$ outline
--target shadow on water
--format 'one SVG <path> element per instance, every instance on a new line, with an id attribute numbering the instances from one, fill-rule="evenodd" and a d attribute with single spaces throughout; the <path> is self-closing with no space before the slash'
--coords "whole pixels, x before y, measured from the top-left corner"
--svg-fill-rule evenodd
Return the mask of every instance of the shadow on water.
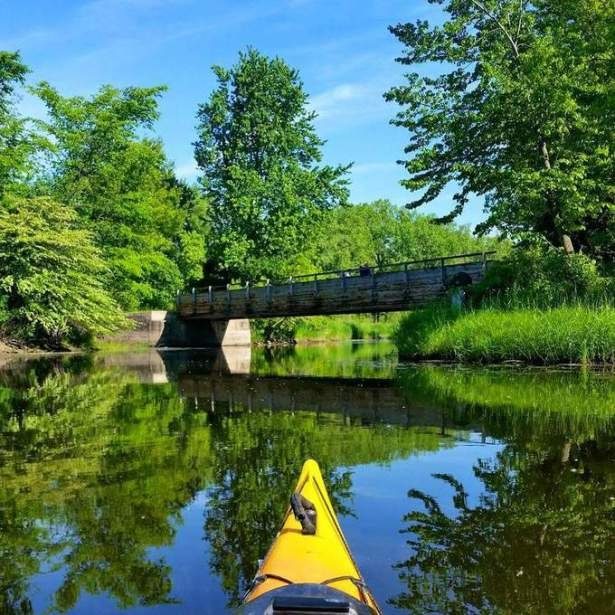
<path id="1" fill-rule="evenodd" d="M 351 534 L 353 549 L 380 602 L 390 612 L 595 612 L 614 599 L 615 385 L 610 375 L 458 369 L 432 366 L 398 368 L 390 345 L 360 345 L 253 353 L 158 352 L 36 360 L 7 366 L 0 376 L 0 612 L 115 610 L 137 607 L 173 612 L 200 608 L 213 614 L 236 604 L 275 533 L 302 460 L 312 456 L 320 462 L 336 506 Z M 375 525 L 367 512 L 383 505 L 361 485 L 375 472 L 385 492 L 392 523 Z M 447 464 L 450 457 L 470 458 L 472 474 L 460 476 Z M 354 527 L 359 535 L 376 534 L 369 547 L 352 540 Z M 419 479 L 425 466 L 433 476 Z"/>

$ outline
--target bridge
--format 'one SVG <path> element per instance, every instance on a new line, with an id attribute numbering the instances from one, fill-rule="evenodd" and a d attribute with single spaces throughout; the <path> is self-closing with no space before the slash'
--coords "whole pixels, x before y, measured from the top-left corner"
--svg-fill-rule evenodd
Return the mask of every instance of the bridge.
<path id="1" fill-rule="evenodd" d="M 483 252 L 404 262 L 375 267 L 368 267 L 339 271 L 330 271 L 293 277 L 283 281 L 265 280 L 221 287 L 193 288 L 191 292 L 178 295 L 176 309 L 177 319 L 167 323 L 160 345 L 173 346 L 216 346 L 250 344 L 248 318 L 259 318 L 391 312 L 407 310 L 424 305 L 446 296 L 452 287 L 473 285 L 483 278 L 493 252 Z"/>

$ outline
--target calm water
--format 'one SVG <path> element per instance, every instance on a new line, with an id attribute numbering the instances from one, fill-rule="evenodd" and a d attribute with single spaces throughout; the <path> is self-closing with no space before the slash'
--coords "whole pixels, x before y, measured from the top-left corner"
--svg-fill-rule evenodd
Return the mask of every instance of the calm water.
<path id="1" fill-rule="evenodd" d="M 349 542 L 360 567 L 386 613 L 615 613 L 615 378 L 605 373 L 587 373 L 397 366 L 393 349 L 383 344 L 305 348 L 273 354 L 237 352 L 223 356 L 174 352 L 48 359 L 8 364 L 0 372 L 0 612 L 5 613 L 224 613 L 236 604 L 275 534 L 302 462 L 309 456 L 319 460 Z"/>

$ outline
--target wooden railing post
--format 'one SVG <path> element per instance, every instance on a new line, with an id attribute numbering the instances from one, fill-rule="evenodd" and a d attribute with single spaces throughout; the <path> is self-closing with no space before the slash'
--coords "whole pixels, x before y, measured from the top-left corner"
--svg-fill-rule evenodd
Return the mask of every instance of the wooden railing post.
<path id="1" fill-rule="evenodd" d="M 318 274 L 314 274 L 314 293 L 317 294 L 319 293 Z"/>
<path id="2" fill-rule="evenodd" d="M 289 285 L 289 296 L 292 296 L 293 294 L 293 280 L 292 276 L 291 276 L 288 281 Z"/>
<path id="3" fill-rule="evenodd" d="M 271 286 L 270 280 L 268 278 L 266 281 L 266 296 L 268 303 L 271 303 L 272 299 Z"/>
<path id="4" fill-rule="evenodd" d="M 230 310 L 231 302 L 231 298 L 230 285 L 228 282 L 226 285 L 226 286 L 227 309 Z"/>
<path id="5" fill-rule="evenodd" d="M 211 305 L 213 302 L 213 290 L 211 285 L 209 285 L 208 288 L 208 301 Z"/>
<path id="6" fill-rule="evenodd" d="M 245 292 L 246 300 L 249 301 L 250 299 L 250 285 L 249 281 L 246 281 L 245 288 Z"/>
<path id="7" fill-rule="evenodd" d="M 376 303 L 377 297 L 377 287 L 376 276 L 373 270 L 371 272 L 371 278 L 372 286 L 371 290 L 372 296 L 372 302 Z"/>
<path id="8" fill-rule="evenodd" d="M 440 259 L 441 263 L 441 269 L 442 283 L 445 287 L 447 283 L 447 273 L 445 264 L 445 260 L 446 259 L 442 258 Z"/>
<path id="9" fill-rule="evenodd" d="M 196 289 L 197 288 L 193 287 L 191 292 L 192 296 L 192 311 L 193 315 L 196 314 L 196 306 L 197 300 Z"/>
<path id="10" fill-rule="evenodd" d="M 410 280 L 409 275 L 408 263 L 405 263 L 404 268 L 405 279 L 405 283 L 407 288 L 409 287 Z"/>

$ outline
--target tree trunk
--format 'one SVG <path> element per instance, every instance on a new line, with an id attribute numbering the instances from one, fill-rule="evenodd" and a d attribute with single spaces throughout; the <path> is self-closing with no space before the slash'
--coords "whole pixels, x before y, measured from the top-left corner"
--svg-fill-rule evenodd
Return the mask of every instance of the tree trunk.
<path id="1" fill-rule="evenodd" d="M 552 169 L 548 147 L 545 138 L 541 136 L 539 144 L 539 150 L 542 157 L 544 166 L 548 172 Z M 560 236 L 560 241 L 567 255 L 574 254 L 575 250 L 570 236 L 566 233 L 558 232 Z M 556 212 L 556 208 L 553 200 L 553 196 L 550 192 L 547 196 L 549 203 L 549 208 L 554 221 L 553 227 L 557 229 L 557 224 L 555 224 Z"/>

